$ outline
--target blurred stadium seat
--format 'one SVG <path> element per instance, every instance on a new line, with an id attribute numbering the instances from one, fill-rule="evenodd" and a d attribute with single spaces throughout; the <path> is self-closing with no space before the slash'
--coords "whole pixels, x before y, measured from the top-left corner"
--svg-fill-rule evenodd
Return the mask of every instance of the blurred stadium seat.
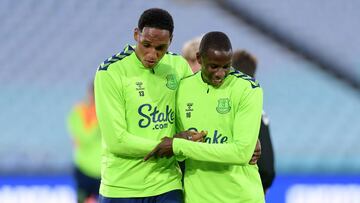
<path id="1" fill-rule="evenodd" d="M 359 13 L 356 9 L 360 7 L 360 2 L 355 0 L 344 2 L 333 0 L 315 0 L 310 2 L 296 1 L 286 1 L 276 0 L 265 2 L 254 2 L 250 0 L 244 0 L 240 1 L 232 0 L 225 0 L 219 2 L 225 2 L 239 10 L 244 18 L 262 26 L 262 30 L 266 30 L 271 34 L 275 35 L 295 47 L 299 49 L 308 56 L 319 59 L 328 66 L 327 69 L 333 68 L 350 79 L 360 88 L 360 70 L 358 53 L 360 52 L 360 40 L 359 36 L 360 29 L 359 22 L 354 19 L 359 19 Z"/>

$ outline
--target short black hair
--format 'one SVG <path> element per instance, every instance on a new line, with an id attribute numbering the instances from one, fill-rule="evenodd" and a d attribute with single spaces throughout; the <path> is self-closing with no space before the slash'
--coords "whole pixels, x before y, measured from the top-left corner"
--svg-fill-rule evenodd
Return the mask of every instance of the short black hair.
<path id="1" fill-rule="evenodd" d="M 225 51 L 229 51 L 232 50 L 232 46 L 230 40 L 226 34 L 222 32 L 218 31 L 212 31 L 214 32 L 209 32 L 203 36 L 203 37 L 200 43 L 199 50 L 200 55 L 202 56 L 210 49 Z"/>
<path id="2" fill-rule="evenodd" d="M 238 50 L 234 52 L 232 60 L 232 64 L 233 68 L 242 72 L 254 78 L 256 70 L 257 66 L 257 62 L 256 58 L 249 53 L 243 50 Z"/>
<path id="3" fill-rule="evenodd" d="M 138 23 L 138 28 L 142 31 L 144 27 L 148 27 L 162 29 L 167 30 L 171 33 L 169 34 L 172 35 L 174 28 L 173 18 L 172 17 L 168 11 L 158 8 L 152 8 L 145 10 L 140 17 Z"/>

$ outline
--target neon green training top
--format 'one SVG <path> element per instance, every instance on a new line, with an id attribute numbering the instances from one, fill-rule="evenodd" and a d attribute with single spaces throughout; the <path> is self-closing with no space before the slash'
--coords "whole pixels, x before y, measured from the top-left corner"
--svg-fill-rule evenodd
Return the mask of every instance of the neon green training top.
<path id="1" fill-rule="evenodd" d="M 101 139 L 100 132 L 98 124 L 95 113 L 95 107 L 93 104 L 89 104 L 82 102 L 84 103 L 77 104 L 71 111 L 68 117 L 67 121 L 68 129 L 70 134 L 73 139 L 74 149 L 74 161 L 76 166 L 81 172 L 90 177 L 98 179 L 100 178 L 101 156 Z"/>
<path id="2" fill-rule="evenodd" d="M 172 136 L 175 132 L 175 97 L 179 81 L 184 77 L 192 74 L 189 65 L 182 56 L 169 53 L 165 55 L 153 69 L 145 68 L 136 55 L 133 47 L 127 46 L 123 51 L 110 58 L 100 65 L 95 78 L 95 91 L 96 111 L 102 135 L 103 150 L 102 163 L 102 177 L 100 189 L 100 194 L 106 197 L 144 197 L 158 195 L 176 189 L 182 189 L 181 178 L 181 172 L 175 158 L 152 159 L 144 162 L 143 158 L 157 145 L 164 136 Z"/>
<path id="3" fill-rule="evenodd" d="M 201 72 L 182 80 L 179 87 L 177 97 L 177 126 L 179 131 L 193 129 L 198 131 L 207 130 L 208 134 L 205 138 L 204 143 L 190 141 L 182 139 L 174 139 L 173 144 L 173 150 L 176 155 L 186 157 L 185 164 L 185 175 L 184 179 L 185 199 L 185 203 L 201 203 L 234 202 L 264 203 L 264 198 L 263 191 L 257 165 L 248 165 L 253 153 L 258 137 L 262 108 L 262 90 L 257 82 L 248 76 L 239 72 L 231 71 L 223 83 L 219 88 L 215 88 L 202 81 Z"/>

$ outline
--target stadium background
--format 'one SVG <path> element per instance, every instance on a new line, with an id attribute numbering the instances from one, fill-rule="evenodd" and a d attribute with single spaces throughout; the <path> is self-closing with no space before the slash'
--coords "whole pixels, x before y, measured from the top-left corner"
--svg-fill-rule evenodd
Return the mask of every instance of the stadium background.
<path id="1" fill-rule="evenodd" d="M 294 1 L 275 0 L 263 2 L 227 0 L 165 0 L 149 1 L 141 0 L 129 1 L 107 0 L 74 1 L 70 0 L 1 0 L 0 5 L 0 124 L 1 128 L 0 153 L 0 202 L 74 202 L 73 182 L 70 175 L 72 161 L 71 144 L 66 128 L 65 119 L 73 104 L 86 96 L 86 87 L 93 77 L 97 67 L 103 60 L 117 52 L 127 43 L 133 43 L 133 29 L 141 12 L 150 7 L 166 8 L 174 17 L 175 24 L 174 39 L 170 48 L 172 52 L 179 53 L 184 41 L 210 31 L 219 30 L 228 34 L 232 41 L 234 49 L 239 48 L 245 49 L 256 55 L 259 61 L 258 79 L 264 89 L 264 108 L 270 118 L 271 134 L 275 152 L 277 177 L 267 197 L 267 203 L 360 202 L 360 161 L 359 157 L 360 125 L 360 24 L 359 1 L 351 0 L 342 2 L 334 0 Z"/>

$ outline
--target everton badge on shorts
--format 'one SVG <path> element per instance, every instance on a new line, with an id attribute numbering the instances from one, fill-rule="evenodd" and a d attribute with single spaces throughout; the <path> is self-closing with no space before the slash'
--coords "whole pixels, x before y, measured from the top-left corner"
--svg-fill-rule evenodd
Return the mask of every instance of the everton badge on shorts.
<path id="1" fill-rule="evenodd" d="M 225 114 L 229 112 L 231 109 L 230 103 L 230 99 L 228 98 L 222 98 L 218 100 L 218 106 L 216 108 L 217 112 L 221 114 Z"/>

